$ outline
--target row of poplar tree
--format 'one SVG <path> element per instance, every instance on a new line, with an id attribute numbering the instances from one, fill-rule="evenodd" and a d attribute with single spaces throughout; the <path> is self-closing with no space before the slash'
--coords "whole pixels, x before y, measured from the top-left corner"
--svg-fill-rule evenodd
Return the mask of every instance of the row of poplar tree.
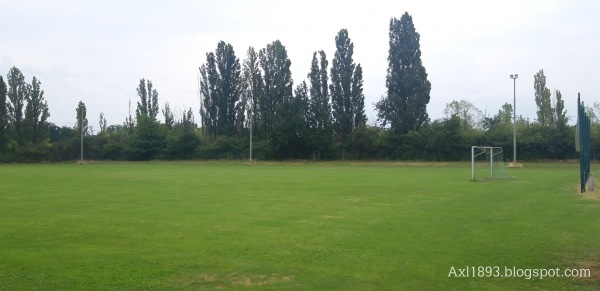
<path id="1" fill-rule="evenodd" d="M 321 50 L 313 53 L 308 79 L 294 86 L 290 68 L 291 62 L 281 41 L 276 41 L 257 51 L 251 46 L 242 64 L 236 56 L 232 46 L 222 41 L 218 45 L 216 51 L 207 54 L 206 63 L 200 67 L 200 79 L 202 129 L 206 135 L 213 137 L 224 136 L 247 136 L 249 128 L 258 139 L 267 142 L 274 157 L 285 158 L 303 158 L 328 153 L 334 148 L 341 149 L 343 159 L 346 149 L 352 147 L 352 136 L 355 131 L 366 126 L 362 67 L 353 60 L 354 45 L 346 29 L 341 29 L 335 38 L 336 50 L 330 66 L 326 53 Z M 400 19 L 392 18 L 390 22 L 387 82 L 387 95 L 376 104 L 380 121 L 399 134 L 404 134 L 411 130 L 419 130 L 428 119 L 426 107 L 429 102 L 430 83 L 421 61 L 419 38 L 409 14 L 405 13 Z"/>
<path id="2" fill-rule="evenodd" d="M 387 93 L 375 104 L 379 126 L 369 126 L 364 112 L 363 74 L 361 65 L 353 60 L 354 46 L 346 29 L 340 30 L 335 38 L 336 50 L 330 64 L 325 51 L 314 51 L 308 78 L 294 86 L 290 69 L 291 63 L 284 45 L 278 40 L 257 51 L 252 46 L 247 50 L 245 59 L 241 62 L 231 45 L 223 41 L 219 42 L 215 51 L 206 54 L 206 62 L 200 65 L 199 93 L 201 97 L 200 124 L 195 123 L 192 108 L 174 114 L 167 102 L 160 110 L 157 91 L 150 80 L 141 79 L 137 87 L 138 101 L 134 111 L 129 105 L 129 114 L 123 123 L 109 126 L 104 116 L 100 114 L 98 131 L 93 133 L 87 119 L 85 104 L 81 101 L 76 108 L 75 127 L 60 127 L 48 122 L 49 110 L 38 81 L 35 77 L 29 84 L 17 68 L 10 69 L 6 83 L 0 78 L 0 116 L 0 161 L 59 160 L 79 159 L 79 141 L 83 135 L 85 159 L 121 159 L 144 160 L 155 159 L 232 158 L 247 159 L 249 152 L 249 135 L 253 137 L 254 157 L 260 159 L 378 159 L 455 160 L 468 158 L 471 144 L 501 146 L 511 155 L 512 139 L 511 104 L 505 104 L 495 117 L 484 116 L 471 102 L 464 100 L 447 103 L 444 118 L 430 122 L 426 108 L 429 102 L 431 85 L 421 61 L 419 38 L 410 15 L 406 13 L 399 19 L 391 18 L 389 28 L 389 51 L 386 81 Z M 517 120 L 519 159 L 574 158 L 573 139 L 574 129 L 568 125 L 562 97 L 557 90 L 553 102 L 542 70 L 535 75 L 536 103 L 538 107 L 538 118 L 534 123 L 521 117 Z M 164 122 L 157 120 L 161 112 Z"/>
<path id="3" fill-rule="evenodd" d="M 32 153 L 43 152 L 45 148 L 49 147 L 48 138 L 49 131 L 48 120 L 50 115 L 47 102 L 44 98 L 44 92 L 41 88 L 41 82 L 34 76 L 29 84 L 19 69 L 13 67 L 8 73 L 6 83 L 0 75 L 0 120 L 0 159 L 5 160 L 7 156 L 17 155 L 21 152 L 30 152 Z"/>

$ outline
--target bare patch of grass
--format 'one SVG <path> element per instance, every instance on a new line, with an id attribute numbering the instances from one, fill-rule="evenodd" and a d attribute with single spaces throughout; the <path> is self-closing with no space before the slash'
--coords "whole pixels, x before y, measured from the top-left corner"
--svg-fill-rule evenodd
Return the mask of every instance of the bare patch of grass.
<path id="1" fill-rule="evenodd" d="M 274 284 L 279 283 L 288 283 L 293 281 L 294 276 L 262 275 L 253 275 L 235 274 L 230 275 L 230 281 L 232 285 L 255 286 L 261 286 Z"/>
<path id="2" fill-rule="evenodd" d="M 473 182 L 505 182 L 514 181 L 518 179 L 517 177 L 513 176 L 504 176 L 502 177 L 487 177 L 473 180 Z"/>
<path id="3" fill-rule="evenodd" d="M 600 283 L 600 259 L 594 258 L 595 259 L 581 261 L 577 262 L 571 269 L 576 269 L 580 271 L 580 276 L 575 278 L 578 279 L 585 280 L 585 281 L 596 284 Z M 587 277 L 587 270 L 589 270 L 589 277 Z"/>
<path id="4" fill-rule="evenodd" d="M 453 164 L 449 162 L 398 162 L 376 161 L 352 161 L 347 163 L 348 165 L 355 166 L 371 166 L 375 165 L 377 166 L 400 167 L 447 167 Z"/>
<path id="5" fill-rule="evenodd" d="M 582 194 L 583 198 L 587 200 L 591 200 L 600 201 L 600 190 L 596 190 L 594 191 L 587 191 L 583 193 Z"/>
<path id="6" fill-rule="evenodd" d="M 175 283 L 188 287 L 197 286 L 203 286 L 218 289 L 226 289 L 235 286 L 263 286 L 281 283 L 288 283 L 294 281 L 294 276 L 290 275 L 282 276 L 274 274 L 272 275 L 250 275 L 235 273 L 225 276 L 220 276 L 216 274 L 198 274 L 184 277 L 176 280 Z"/>
<path id="7" fill-rule="evenodd" d="M 573 187 L 577 194 L 581 195 L 582 199 L 586 200 L 599 201 L 600 201 L 600 190 L 597 186 L 596 189 L 593 191 L 589 191 L 589 190 L 583 193 L 580 192 L 580 186 L 578 183 L 577 185 Z"/>
<path id="8" fill-rule="evenodd" d="M 351 160 L 333 161 L 319 160 L 315 161 L 311 160 L 288 160 L 284 161 L 254 161 L 254 164 L 265 166 L 298 166 L 310 164 L 321 165 L 338 166 L 342 165 L 351 167 L 356 166 L 365 166 L 388 167 L 440 167 L 459 166 L 468 165 L 464 162 L 440 162 L 418 161 L 414 162 L 402 161 L 397 161 L 367 160 L 363 161 L 359 160 Z"/>

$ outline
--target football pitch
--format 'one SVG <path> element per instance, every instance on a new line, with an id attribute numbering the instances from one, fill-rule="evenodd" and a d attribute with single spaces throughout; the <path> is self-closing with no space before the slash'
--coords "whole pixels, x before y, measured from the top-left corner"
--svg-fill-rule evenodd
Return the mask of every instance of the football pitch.
<path id="1" fill-rule="evenodd" d="M 0 165 L 0 290 L 122 290 L 171 289 L 316 290 L 441 290 L 570 289 L 595 290 L 600 284 L 600 194 L 578 194 L 578 163 L 527 164 L 521 169 L 508 169 L 508 173 L 518 178 L 506 181 L 470 182 L 470 163 L 440 164 L 323 162 L 259 163 L 250 167 L 242 162 L 216 162 L 179 162 Z M 565 277 L 563 270 L 589 270 L 589 278 Z M 556 276 L 535 276 L 535 270 L 556 270 Z"/>

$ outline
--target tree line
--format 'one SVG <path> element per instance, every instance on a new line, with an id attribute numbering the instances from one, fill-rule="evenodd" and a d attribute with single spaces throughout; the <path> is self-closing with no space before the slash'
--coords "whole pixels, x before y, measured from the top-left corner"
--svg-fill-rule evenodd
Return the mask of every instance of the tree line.
<path id="1" fill-rule="evenodd" d="M 83 100 L 77 105 L 74 126 L 58 126 L 48 122 L 49 110 L 38 80 L 34 76 L 30 84 L 16 66 L 9 70 L 6 82 L 0 77 L 0 121 L 0 162 L 79 159 L 79 139 L 84 138 L 84 158 L 102 160 L 200 159 L 248 159 L 250 149 L 249 136 L 253 138 L 253 157 L 260 159 L 395 159 L 418 160 L 459 160 L 468 158 L 470 145 L 490 145 L 503 147 L 507 157 L 512 156 L 512 105 L 506 103 L 494 116 L 485 116 L 468 100 L 458 100 L 446 104 L 445 117 L 431 121 L 426 109 L 430 99 L 431 84 L 421 60 L 420 37 L 409 14 L 405 12 L 400 19 L 392 18 L 389 25 L 389 42 L 386 92 L 376 104 L 377 126 L 367 125 L 364 100 L 362 67 L 353 57 L 354 45 L 347 29 L 341 29 L 334 38 L 336 47 L 331 63 L 323 50 L 315 51 L 305 80 L 295 84 L 290 71 L 291 61 L 283 44 L 278 39 L 261 49 L 247 48 L 243 62 L 237 57 L 232 45 L 220 40 L 215 51 L 206 53 L 206 62 L 199 65 L 200 125 L 195 122 L 192 107 L 175 114 L 167 102 L 160 107 L 158 90 L 150 80 L 141 79 L 136 89 L 138 100 L 133 109 L 130 101 L 128 114 L 122 124 L 109 125 L 102 112 L 99 117 L 97 133 L 89 125 Z M 560 91 L 551 92 L 547 87 L 545 73 L 541 70 L 534 75 L 535 100 L 538 108 L 536 121 L 519 117 L 517 123 L 518 159 L 569 159 L 575 157 L 573 126 L 569 126 Z M 600 144 L 592 133 L 592 147 Z M 600 126 L 592 128 L 600 134 Z M 157 119 L 162 112 L 163 122 Z M 590 107 L 593 119 L 594 108 Z"/>

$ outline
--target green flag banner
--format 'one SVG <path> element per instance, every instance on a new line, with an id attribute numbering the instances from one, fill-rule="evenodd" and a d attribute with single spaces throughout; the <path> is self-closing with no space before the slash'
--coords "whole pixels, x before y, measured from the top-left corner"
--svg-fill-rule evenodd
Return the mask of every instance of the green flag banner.
<path id="1" fill-rule="evenodd" d="M 580 99 L 580 94 L 578 94 L 578 110 L 576 132 L 575 139 L 575 149 L 579 152 L 580 162 L 580 177 L 581 193 L 586 192 L 586 185 L 588 181 L 590 174 L 591 169 L 590 166 L 590 120 L 586 113 L 584 103 Z"/>

